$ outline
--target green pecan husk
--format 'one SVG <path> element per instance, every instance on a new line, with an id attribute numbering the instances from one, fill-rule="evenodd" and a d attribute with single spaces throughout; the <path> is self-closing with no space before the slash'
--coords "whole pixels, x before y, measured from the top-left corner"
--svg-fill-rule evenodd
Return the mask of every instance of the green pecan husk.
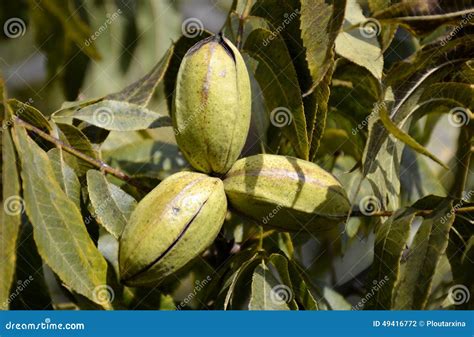
<path id="1" fill-rule="evenodd" d="M 189 49 L 182 61 L 179 69 L 173 101 L 172 119 L 177 142 L 183 154 L 189 162 L 196 170 L 206 173 L 212 172 L 222 174 L 227 172 L 240 155 L 248 134 L 251 112 L 251 95 L 249 75 L 243 59 L 237 48 L 227 39 L 217 35 L 202 40 Z"/>
<path id="2" fill-rule="evenodd" d="M 168 177 L 139 202 L 122 234 L 120 241 L 119 262 L 121 282 L 130 286 L 152 286 L 171 274 L 175 272 L 199 255 L 213 242 L 220 230 L 224 221 L 227 209 L 227 203 L 222 181 L 200 173 L 190 172 L 181 172 Z"/>
<path id="3" fill-rule="evenodd" d="M 264 226 L 286 231 L 299 231 L 304 229 L 312 233 L 320 233 L 334 228 L 340 223 L 344 221 L 351 207 L 345 191 L 337 179 L 314 163 L 292 157 L 264 154 L 239 159 L 227 174 L 224 180 L 224 188 L 230 204 L 233 208 L 248 216 L 252 217 Z"/>

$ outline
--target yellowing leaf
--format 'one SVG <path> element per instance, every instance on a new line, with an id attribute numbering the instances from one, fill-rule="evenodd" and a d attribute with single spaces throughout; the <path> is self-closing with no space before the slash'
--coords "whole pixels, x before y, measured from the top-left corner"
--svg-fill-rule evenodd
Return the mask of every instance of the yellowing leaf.
<path id="1" fill-rule="evenodd" d="M 118 131 L 132 131 L 167 126 L 171 126 L 171 120 L 168 116 L 164 116 L 138 105 L 122 101 L 110 100 L 104 100 L 97 103 L 87 106 L 76 111 L 62 110 L 55 114 L 52 118 L 58 121 L 62 119 L 73 117 L 107 130 Z"/>
<path id="2" fill-rule="evenodd" d="M 116 238 L 119 238 L 127 222 L 129 217 L 137 203 L 135 199 L 126 193 L 117 186 L 108 182 L 103 174 L 95 170 L 89 170 L 87 174 L 87 179 L 89 196 L 94 209 L 95 215 L 100 223 Z"/>
<path id="3" fill-rule="evenodd" d="M 336 40 L 336 53 L 367 69 L 380 81 L 382 77 L 383 65 L 383 58 L 380 45 L 376 37 L 380 31 L 380 27 L 376 21 L 373 22 L 373 28 L 368 25 L 360 7 L 356 0 L 348 0 L 346 10 L 346 15 L 342 32 L 338 36 Z"/>
<path id="4" fill-rule="evenodd" d="M 44 260 L 67 286 L 76 292 L 105 307 L 110 307 L 110 303 L 97 297 L 97 291 L 106 284 L 107 263 L 90 238 L 79 210 L 62 189 L 56 178 L 46 153 L 27 136 L 26 130 L 20 127 L 15 127 L 15 143 L 21 160 L 23 187 L 26 211 L 34 229 L 34 238 L 40 254 Z"/>
<path id="5" fill-rule="evenodd" d="M 2 131 L 2 176 L 3 200 L 1 212 L 2 220 L 0 224 L 0 310 L 8 310 L 10 290 L 15 272 L 16 260 L 16 248 L 21 222 L 21 218 L 24 208 L 24 203 L 20 193 L 20 189 L 19 174 L 17 168 L 17 158 L 9 128 Z"/>

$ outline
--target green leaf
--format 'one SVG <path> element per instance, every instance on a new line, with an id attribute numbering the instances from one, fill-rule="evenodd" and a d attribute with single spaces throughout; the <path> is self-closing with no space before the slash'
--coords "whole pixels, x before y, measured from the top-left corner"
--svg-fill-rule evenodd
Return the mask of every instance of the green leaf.
<path id="1" fill-rule="evenodd" d="M 48 121 L 41 112 L 32 106 L 28 103 L 24 103 L 15 99 L 10 99 L 7 101 L 13 112 L 13 114 L 19 118 L 39 128 L 47 131 L 51 131 L 52 129 Z"/>
<path id="2" fill-rule="evenodd" d="M 385 100 L 375 104 L 369 119 L 369 133 L 362 160 L 363 164 L 362 170 L 363 176 L 367 178 L 377 199 L 377 204 L 379 204 L 381 209 L 398 209 L 400 201 L 399 197 L 400 193 L 400 166 L 403 144 L 393 139 L 393 137 L 388 135 L 383 123 L 379 120 L 380 109 L 385 108 L 385 105 L 390 103 L 393 98 L 389 89 L 386 94 Z"/>
<path id="3" fill-rule="evenodd" d="M 260 0 L 255 2 L 251 10 L 252 18 L 263 18 L 268 22 L 269 28 L 274 34 L 281 37 L 286 45 L 298 78 L 299 92 L 305 93 L 302 99 L 307 130 L 309 147 L 313 144 L 313 153 L 317 149 L 319 133 L 324 127 L 324 100 L 318 101 L 322 98 L 316 95 L 315 90 L 329 70 L 334 59 L 334 41 L 341 27 L 344 15 L 345 1 L 309 1 L 287 0 L 276 2 L 272 0 Z M 322 93 L 325 89 L 325 84 L 322 84 Z M 270 144 L 271 149 L 278 147 Z M 261 24 L 256 27 L 265 28 Z M 316 126 L 318 130 L 314 128 L 316 118 Z M 270 129 L 271 132 L 280 131 Z M 316 133 L 314 139 L 313 143 L 313 133 Z M 317 19 L 313 16 L 318 13 Z M 252 24 L 251 31 L 255 28 Z"/>
<path id="4" fill-rule="evenodd" d="M 283 40 L 278 36 L 273 36 L 272 32 L 264 29 L 256 29 L 250 34 L 245 43 L 244 47 L 244 51 L 259 62 L 255 72 L 255 77 L 258 81 L 264 97 L 266 107 L 273 125 L 280 127 L 285 136 L 289 139 L 292 144 L 295 151 L 300 158 L 308 159 L 309 155 L 309 144 L 306 131 L 306 124 L 300 90 L 295 70 L 292 65 L 290 56 Z"/>
<path id="5" fill-rule="evenodd" d="M 121 169 L 130 175 L 137 176 L 143 176 L 160 179 L 161 180 L 172 174 L 189 167 L 189 165 L 180 152 L 178 147 L 174 144 L 170 144 L 150 139 L 146 139 L 132 143 L 124 145 L 112 150 L 102 152 L 103 157 L 110 165 Z"/>
<path id="6" fill-rule="evenodd" d="M 380 119 L 387 130 L 391 134 L 396 138 L 400 140 L 404 143 L 409 146 L 414 150 L 428 157 L 443 167 L 449 169 L 443 162 L 430 152 L 426 148 L 420 144 L 413 138 L 409 135 L 398 128 L 396 124 L 392 122 L 386 108 L 382 107 L 379 111 L 380 111 Z"/>
<path id="7" fill-rule="evenodd" d="M 105 97 L 105 96 L 97 98 L 83 100 L 71 101 L 67 101 L 63 102 L 60 108 L 52 113 L 52 118 L 56 115 L 62 115 L 69 114 L 72 116 L 74 111 L 96 103 L 102 101 Z"/>
<path id="8" fill-rule="evenodd" d="M 422 310 L 425 308 L 431 289 L 432 280 L 438 263 L 441 257 L 445 252 L 448 242 L 449 233 L 454 220 L 452 202 L 445 201 L 433 211 L 431 215 L 426 217 L 416 233 L 412 244 L 409 248 L 408 259 L 406 263 L 396 295 L 394 303 L 394 308 L 398 310 L 412 309 L 415 310 Z"/>
<path id="9" fill-rule="evenodd" d="M 334 44 L 342 25 L 345 11 L 346 1 L 303 0 L 301 0 L 301 37 L 306 51 L 305 55 L 313 82 L 312 88 L 314 89 L 323 79 L 327 74 L 332 65 L 334 56 L 333 51 Z"/>
<path id="10" fill-rule="evenodd" d="M 15 127 L 15 142 L 22 165 L 22 177 L 26 211 L 34 229 L 34 237 L 40 254 L 45 261 L 68 287 L 91 300 L 108 308 L 111 304 L 107 302 L 101 303 L 101 299 L 96 296 L 97 291 L 106 284 L 107 264 L 88 234 L 79 210 L 62 189 L 59 183 L 56 179 L 48 157 L 28 136 L 23 128 Z"/>
<path id="11" fill-rule="evenodd" d="M 84 121 L 101 128 L 113 131 L 130 131 L 141 130 L 166 126 L 171 126 L 171 121 L 168 116 L 164 116 L 138 105 L 121 101 L 109 100 L 104 100 L 73 112 L 67 110 L 63 110 L 51 117 L 59 122 L 63 119 L 72 117 Z"/>
<path id="12" fill-rule="evenodd" d="M 53 310 L 53 304 L 45 278 L 43 263 L 41 257 L 38 253 L 34 240 L 32 226 L 24 216 L 20 233 L 19 242 L 16 253 L 18 257 L 16 268 L 16 283 L 14 283 L 10 296 L 11 302 L 9 307 L 13 310 Z"/>
<path id="13" fill-rule="evenodd" d="M 66 194 L 71 201 L 73 201 L 76 207 L 80 209 L 80 190 L 81 188 L 79 180 L 73 169 L 66 163 L 63 157 L 63 153 L 60 149 L 55 148 L 48 151 L 48 156 L 56 179 L 60 184 L 62 189 Z"/>
<path id="14" fill-rule="evenodd" d="M 2 220 L 0 224 L 0 244 L 1 248 L 0 253 L 0 310 L 4 310 L 8 309 L 8 299 L 15 272 L 16 261 L 17 261 L 16 251 L 21 222 L 21 217 L 24 210 L 24 200 L 21 198 L 19 173 L 17 167 L 17 157 L 9 128 L 3 130 L 2 135 L 2 193 L 3 199 L 1 212 Z"/>
<path id="15" fill-rule="evenodd" d="M 173 94 L 175 89 L 177 76 L 180 64 L 186 53 L 192 46 L 201 40 L 207 37 L 213 35 L 206 31 L 202 31 L 198 36 L 190 38 L 185 36 L 181 36 L 174 44 L 173 53 L 169 62 L 164 78 L 164 90 L 167 102 L 168 110 L 171 115 L 172 109 Z"/>
<path id="16" fill-rule="evenodd" d="M 336 53 L 349 60 L 367 69 L 380 81 L 382 77 L 383 65 L 383 58 L 380 45 L 377 38 L 380 27 L 375 27 L 370 32 L 363 29 L 369 25 L 365 24 L 366 20 L 359 5 L 356 0 L 347 0 L 346 14 L 344 22 L 343 31 L 338 36 L 335 42 L 335 46 Z"/>
<path id="17" fill-rule="evenodd" d="M 395 22 L 400 23 L 405 27 L 417 33 L 422 34 L 427 33 L 434 30 L 443 24 L 451 23 L 457 25 L 466 25 L 469 21 L 468 16 L 473 10 L 473 2 L 470 0 L 466 1 L 443 1 L 434 3 L 419 1 L 408 1 L 394 4 L 388 8 L 384 8 L 374 14 L 374 17 L 382 22 Z"/>
<path id="18" fill-rule="evenodd" d="M 79 129 L 72 125 L 68 124 L 57 123 L 56 125 L 59 129 L 59 138 L 67 144 L 82 153 L 87 155 L 92 158 L 98 159 L 98 154 L 90 142 L 87 138 Z M 94 167 L 89 163 L 73 155 L 61 150 L 63 158 L 70 167 L 73 168 L 76 173 L 80 178 L 90 169 Z"/>
<path id="19" fill-rule="evenodd" d="M 252 290 L 249 305 L 249 310 L 291 310 L 285 299 L 292 297 L 292 291 L 288 286 L 280 284 L 277 279 L 273 276 L 271 271 L 269 270 L 264 261 L 262 261 L 254 270 L 252 278 Z"/>
<path id="20" fill-rule="evenodd" d="M 95 170 L 89 170 L 87 173 L 87 180 L 89 195 L 97 219 L 117 240 L 120 236 L 126 224 L 131 213 L 135 208 L 137 203 L 135 199 L 126 193 L 117 186 L 108 182 L 103 174 Z"/>
<path id="21" fill-rule="evenodd" d="M 245 298 L 247 294 L 247 290 L 249 282 L 248 278 L 251 278 L 255 267 L 262 261 L 262 257 L 260 253 L 252 254 L 249 258 L 246 251 L 241 255 L 247 257 L 248 260 L 241 261 L 238 265 L 237 269 L 228 279 L 223 289 L 227 289 L 225 298 L 223 304 L 223 310 L 234 309 L 241 309 L 241 307 L 245 302 Z"/>
<path id="22" fill-rule="evenodd" d="M 291 278 L 292 289 L 296 301 L 300 305 L 306 310 L 319 310 L 319 306 L 312 293 L 309 286 L 310 282 L 305 279 L 304 274 L 300 267 L 294 262 L 290 261 L 289 266 L 288 264 L 290 278 Z"/>
<path id="23" fill-rule="evenodd" d="M 388 140 L 388 133 L 383 123 L 380 119 L 381 110 L 386 109 L 390 116 L 391 121 L 401 130 L 406 131 L 409 127 L 410 118 L 416 110 L 425 89 L 452 73 L 452 67 L 465 62 L 465 55 L 473 52 L 472 46 L 469 42 L 469 37 L 461 36 L 442 46 L 436 44 L 428 46 L 420 51 L 407 62 L 402 62 L 393 67 L 387 75 L 387 87 L 384 101 L 380 100 L 374 108 L 370 125 L 370 132 L 363 156 L 363 173 L 371 182 L 377 195 L 384 207 L 389 203 L 385 202 L 386 198 L 392 199 L 392 207 L 396 208 L 399 191 L 398 182 L 394 185 L 395 179 L 399 179 L 397 174 L 396 178 L 390 178 L 387 173 L 398 170 L 400 155 L 396 155 L 391 151 L 383 159 L 379 153 L 381 149 L 391 150 L 383 145 L 393 141 Z M 370 172 L 372 177 L 367 176 Z M 399 147 L 398 143 L 395 147 Z"/>
<path id="24" fill-rule="evenodd" d="M 462 285 L 467 287 L 471 284 L 471 301 L 467 302 L 464 301 L 455 306 L 455 309 L 465 310 L 465 309 L 474 309 L 474 300 L 472 299 L 474 280 L 473 273 L 466 273 L 467 270 L 473 270 L 474 266 L 474 260 L 472 244 L 474 236 L 474 229 L 472 225 L 472 221 L 463 216 L 456 216 L 455 221 L 449 235 L 449 241 L 446 253 L 449 259 L 454 285 Z"/>
<path id="25" fill-rule="evenodd" d="M 160 83 L 164 76 L 174 52 L 174 46 L 171 46 L 162 58 L 149 73 L 137 81 L 131 84 L 119 92 L 107 95 L 105 99 L 114 101 L 122 101 L 142 106 L 147 106 L 158 84 Z"/>
<path id="26" fill-rule="evenodd" d="M 399 210 L 384 222 L 378 225 L 375 234 L 374 259 L 368 278 L 367 289 L 372 296 L 368 297 L 368 300 L 364 306 L 364 309 L 372 310 L 376 309 L 387 310 L 391 309 L 393 300 L 394 290 L 399 280 L 399 272 L 402 255 L 409 236 L 411 225 L 415 217 L 415 212 Z"/>
<path id="27" fill-rule="evenodd" d="M 289 296 L 287 301 L 284 302 L 289 306 L 291 310 L 298 310 L 298 306 L 295 300 L 294 287 L 292 283 L 290 274 L 289 269 L 289 264 L 288 260 L 285 256 L 278 254 L 272 254 L 268 259 L 268 265 L 271 270 L 276 272 L 280 281 L 281 285 L 287 285 L 287 290 L 291 291 L 288 294 Z"/>
<path id="28" fill-rule="evenodd" d="M 378 102 L 373 111 L 369 129 L 369 137 L 363 154 L 363 175 L 367 176 L 373 187 L 376 195 L 385 209 L 388 204 L 387 199 L 391 204 L 392 209 L 397 208 L 399 191 L 398 174 L 400 158 L 399 148 L 401 143 L 396 144 L 389 138 L 389 134 L 380 118 L 380 110 L 385 109 L 390 112 L 390 119 L 400 130 L 407 131 L 410 123 L 425 89 L 431 85 L 438 82 L 452 73 L 452 67 L 465 62 L 465 55 L 473 52 L 472 45 L 468 42 L 469 38 L 461 35 L 445 45 L 436 44 L 430 45 L 424 48 L 411 58 L 409 62 L 401 62 L 393 67 L 387 75 L 386 81 L 385 99 Z M 378 152 L 382 151 L 386 152 L 384 156 Z M 390 142 L 393 146 L 388 146 Z"/>
<path id="29" fill-rule="evenodd" d="M 330 94 L 330 87 L 333 73 L 334 69 L 334 64 L 328 70 L 322 81 L 318 85 L 315 89 L 313 93 L 315 97 L 317 103 L 316 112 L 315 116 L 314 121 L 307 121 L 313 125 L 312 130 L 308 137 L 310 141 L 310 153 L 309 157 L 311 161 L 314 161 L 326 128 L 326 122 L 328 111 L 328 105 Z"/>

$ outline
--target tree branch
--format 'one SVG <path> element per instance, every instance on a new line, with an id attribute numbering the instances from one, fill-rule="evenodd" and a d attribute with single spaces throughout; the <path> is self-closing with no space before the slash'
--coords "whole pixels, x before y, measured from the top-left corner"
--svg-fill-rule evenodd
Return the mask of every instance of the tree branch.
<path id="1" fill-rule="evenodd" d="M 245 8 L 244 8 L 242 13 L 239 18 L 239 23 L 237 35 L 236 40 L 237 47 L 240 51 L 242 48 L 242 41 L 244 30 L 244 25 L 250 12 L 251 7 L 252 3 L 252 0 L 247 0 L 246 3 Z"/>
<path id="2" fill-rule="evenodd" d="M 132 185 L 141 190 L 144 188 L 130 176 L 120 170 L 110 166 L 106 163 L 98 159 L 89 156 L 81 152 L 69 145 L 34 126 L 16 117 L 14 122 L 39 136 L 45 140 L 55 145 L 65 151 L 75 156 L 96 167 L 101 171 L 112 175 Z"/>
<path id="3" fill-rule="evenodd" d="M 379 211 L 375 212 L 365 213 L 359 210 L 353 210 L 350 215 L 350 217 L 385 217 L 393 215 L 394 211 Z M 457 213 L 465 213 L 474 212 L 474 206 L 469 206 L 467 207 L 453 208 L 454 212 Z M 425 216 L 429 215 L 434 211 L 432 210 L 419 210 L 414 213 L 418 216 Z"/>

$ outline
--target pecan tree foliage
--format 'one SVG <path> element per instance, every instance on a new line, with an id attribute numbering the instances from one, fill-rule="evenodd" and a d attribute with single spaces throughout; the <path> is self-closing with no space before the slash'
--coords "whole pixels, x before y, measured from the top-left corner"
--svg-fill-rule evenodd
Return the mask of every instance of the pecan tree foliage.
<path id="1" fill-rule="evenodd" d="M 191 47 L 212 34 L 204 30 L 183 31 L 149 72 L 120 90 L 97 97 L 78 95 L 88 86 L 87 75 L 94 63 L 108 58 L 102 40 L 90 38 L 102 23 L 89 17 L 87 10 L 75 11 L 73 2 L 49 0 L 36 4 L 3 4 L 2 20 L 23 15 L 39 49 L 47 56 L 48 71 L 66 103 L 59 107 L 28 92 L 12 97 L 1 81 L 2 157 L 2 220 L 0 230 L 0 305 L 2 309 L 258 309 L 323 310 L 346 309 L 459 309 L 474 308 L 474 211 L 471 166 L 474 96 L 474 1 L 410 1 L 236 0 L 231 4 L 222 32 L 242 56 L 251 79 L 252 121 L 242 158 L 261 153 L 286 157 L 296 162 L 312 162 L 338 178 L 351 203 L 346 215 L 334 221 L 322 232 L 310 229 L 298 214 L 290 214 L 291 227 L 280 216 L 292 207 L 279 202 L 263 217 L 247 217 L 245 211 L 252 203 L 226 208 L 224 193 L 219 192 L 219 206 L 209 205 L 193 237 L 182 232 L 171 243 L 191 253 L 203 230 L 216 237 L 195 257 L 178 256 L 180 265 L 165 277 L 145 286 L 123 282 L 120 277 L 119 255 L 121 235 L 135 209 L 142 209 L 140 216 L 154 218 L 154 209 L 167 208 L 159 200 L 146 203 L 144 198 L 166 178 L 178 173 L 182 178 L 162 194 L 169 199 L 188 177 L 202 173 L 179 173 L 193 170 L 174 140 L 183 130 L 172 126 L 173 98 L 183 57 Z M 132 53 L 139 49 L 137 16 L 144 6 L 89 4 L 87 8 L 101 14 L 120 9 L 123 42 Z M 169 239 L 165 221 L 160 221 L 164 231 L 143 232 L 130 251 L 148 255 L 151 239 L 159 246 Z M 227 174 L 221 172 L 205 179 L 196 190 L 214 189 Z M 135 61 L 122 55 L 116 62 L 124 75 Z M 207 229 L 205 220 L 225 218 L 222 227 Z M 295 169 L 287 176 L 312 180 Z M 431 149 L 445 148 L 442 160 Z M 291 170 L 285 165 L 277 165 L 267 170 Z M 312 190 L 315 201 L 324 192 Z M 280 226 L 267 226 L 277 218 Z M 305 203 L 314 201 L 307 192 Z M 193 205 L 193 200 L 184 200 L 185 205 Z M 192 153 L 192 141 L 185 148 Z"/>

